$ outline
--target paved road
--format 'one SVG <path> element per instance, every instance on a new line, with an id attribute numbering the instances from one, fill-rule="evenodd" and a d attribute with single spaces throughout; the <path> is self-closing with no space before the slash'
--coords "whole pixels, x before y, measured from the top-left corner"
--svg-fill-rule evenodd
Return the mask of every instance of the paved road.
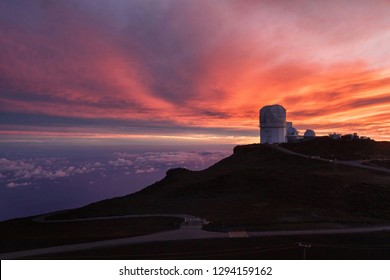
<path id="1" fill-rule="evenodd" d="M 229 237 L 229 233 L 217 232 L 211 232 L 202 230 L 202 225 L 208 223 L 205 219 L 202 219 L 191 215 L 183 214 L 158 214 L 136 215 L 130 215 L 92 218 L 65 220 L 47 220 L 48 217 L 63 211 L 53 213 L 39 216 L 33 218 L 33 221 L 43 223 L 58 223 L 90 221 L 97 220 L 106 220 L 143 217 L 176 217 L 183 218 L 184 222 L 178 230 L 167 231 L 140 236 L 125 238 L 101 241 L 76 244 L 57 246 L 45 248 L 0 254 L 0 259 L 13 259 L 29 257 L 39 255 L 77 251 L 114 246 L 155 242 L 194 239 L 227 238 Z"/>
<path id="2" fill-rule="evenodd" d="M 201 225 L 186 225 L 177 230 L 167 231 L 163 232 L 140 236 L 118 239 L 102 241 L 84 243 L 67 245 L 38 249 L 23 251 L 0 254 L 0 259 L 14 259 L 56 253 L 61 253 L 75 251 L 79 251 L 107 247 L 126 245 L 166 241 L 184 240 L 191 239 L 199 239 L 222 238 L 228 238 L 228 233 L 209 232 L 201 230 Z"/>
<path id="3" fill-rule="evenodd" d="M 248 232 L 248 237 L 256 237 L 279 236 L 289 236 L 312 235 L 316 235 L 339 234 L 362 233 L 379 232 L 390 231 L 390 226 L 386 226 L 364 227 L 351 228 L 335 229 L 330 229 L 308 230 L 297 230 L 279 231 L 275 231 L 253 232 Z"/>
<path id="4" fill-rule="evenodd" d="M 100 217 L 86 218 L 82 218 L 66 220 L 50 220 L 48 219 L 49 217 L 60 213 L 66 212 L 68 211 L 56 211 L 58 212 L 54 212 L 47 214 L 37 216 L 32 219 L 34 222 L 47 223 L 57 223 L 76 222 L 89 221 L 104 220 L 123 219 L 128 218 L 151 217 L 177 217 L 182 218 L 186 221 L 193 221 L 191 222 L 197 221 L 201 223 L 209 223 L 205 220 L 191 215 L 185 214 L 136 214 L 130 215 L 112 216 Z"/>
<path id="5" fill-rule="evenodd" d="M 23 251 L 0 254 L 0 259 L 11 259 L 24 258 L 39 255 L 77 251 L 107 247 L 126 245 L 157 242 L 182 240 L 201 239 L 224 238 L 236 238 L 259 237 L 282 236 L 294 236 L 320 234 L 336 234 L 359 233 L 377 232 L 390 231 L 390 226 L 368 227 L 353 228 L 333 229 L 305 230 L 287 230 L 271 231 L 249 232 L 242 231 L 234 232 L 211 232 L 202 230 L 202 225 L 204 221 L 199 218 L 189 215 L 179 214 L 175 217 L 184 217 L 188 221 L 177 230 L 167 231 L 141 236 L 118 239 L 84 243 L 59 246 Z M 176 216 L 173 214 L 164 214 L 162 215 L 134 215 L 111 217 L 107 217 L 108 219 L 136 217 L 165 216 Z M 103 217 L 97 219 L 106 219 Z M 82 219 L 85 220 L 92 220 L 90 219 Z M 47 222 L 52 222 L 48 220 Z"/>

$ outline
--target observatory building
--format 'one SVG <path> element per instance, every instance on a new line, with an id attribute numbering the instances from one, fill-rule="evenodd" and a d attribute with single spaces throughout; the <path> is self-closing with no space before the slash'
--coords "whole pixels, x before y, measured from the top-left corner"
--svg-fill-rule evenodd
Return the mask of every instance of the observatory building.
<path id="1" fill-rule="evenodd" d="M 276 104 L 274 105 L 267 105 L 260 109 L 259 119 L 260 125 L 260 144 L 269 144 L 289 142 L 294 143 L 308 141 L 317 137 L 314 131 L 310 129 L 306 130 L 303 137 L 298 135 L 300 134 L 297 129 L 293 127 L 293 122 L 286 122 L 286 109 L 280 105 Z"/>
<path id="2" fill-rule="evenodd" d="M 304 138 L 308 139 L 309 138 L 315 138 L 316 134 L 315 133 L 312 129 L 307 129 L 304 134 Z"/>
<path id="3" fill-rule="evenodd" d="M 268 144 L 281 143 L 286 142 L 286 112 L 285 108 L 280 105 L 269 105 L 262 108 L 261 107 L 259 119 L 260 125 L 260 144 Z"/>

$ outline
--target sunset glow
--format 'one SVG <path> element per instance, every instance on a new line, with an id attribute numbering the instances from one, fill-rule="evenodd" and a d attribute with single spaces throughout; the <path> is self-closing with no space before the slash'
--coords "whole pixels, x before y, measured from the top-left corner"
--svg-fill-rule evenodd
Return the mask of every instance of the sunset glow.
<path id="1" fill-rule="evenodd" d="M 265 105 L 279 103 L 287 109 L 287 117 L 300 131 L 311 128 L 321 135 L 333 132 L 346 133 L 354 132 L 380 140 L 390 140 L 390 3 L 384 0 L 364 1 L 236 1 L 232 0 L 216 1 L 126 0 L 109 1 L 0 1 L 0 136 L 3 141 L 42 138 L 94 138 L 147 139 L 181 141 L 202 141 L 230 143 L 258 142 L 258 109 Z"/>

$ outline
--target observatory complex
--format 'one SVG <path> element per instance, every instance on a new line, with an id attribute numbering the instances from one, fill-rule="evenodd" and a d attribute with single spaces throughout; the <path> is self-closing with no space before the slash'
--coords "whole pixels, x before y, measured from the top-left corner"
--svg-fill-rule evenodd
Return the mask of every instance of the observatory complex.
<path id="1" fill-rule="evenodd" d="M 297 129 L 293 127 L 293 122 L 286 122 L 286 109 L 280 105 L 277 104 L 273 105 L 267 105 L 260 109 L 259 119 L 260 125 L 260 144 L 269 144 L 289 142 L 300 142 L 306 140 L 311 139 L 315 137 L 315 132 L 310 129 L 306 130 L 303 137 L 299 136 L 299 133 Z"/>

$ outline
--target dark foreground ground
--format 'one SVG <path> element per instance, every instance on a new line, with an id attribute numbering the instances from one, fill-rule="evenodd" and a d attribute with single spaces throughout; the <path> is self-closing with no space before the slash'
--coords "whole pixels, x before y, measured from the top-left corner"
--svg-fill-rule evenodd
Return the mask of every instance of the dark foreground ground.
<path id="1" fill-rule="evenodd" d="M 43 223 L 35 222 L 28 218 L 10 220 L 0 223 L 0 253 L 4 253 L 56 246 L 62 245 L 113 239 L 143 235 L 163 231 L 177 229 L 183 220 L 175 217 L 143 217 L 141 218 L 129 218 L 108 220 L 56 223 Z"/>
<path id="2" fill-rule="evenodd" d="M 331 260 L 344 259 L 390 259 L 390 233 L 385 232 L 381 233 L 321 236 L 281 237 L 221 239 L 193 240 L 142 244 L 118 247 L 112 247 L 85 251 L 37 256 L 30 259 L 268 259 L 299 260 L 304 258 L 304 250 L 306 250 L 306 259 L 327 259 Z M 299 243 L 312 246 L 306 249 L 299 246 Z"/>

